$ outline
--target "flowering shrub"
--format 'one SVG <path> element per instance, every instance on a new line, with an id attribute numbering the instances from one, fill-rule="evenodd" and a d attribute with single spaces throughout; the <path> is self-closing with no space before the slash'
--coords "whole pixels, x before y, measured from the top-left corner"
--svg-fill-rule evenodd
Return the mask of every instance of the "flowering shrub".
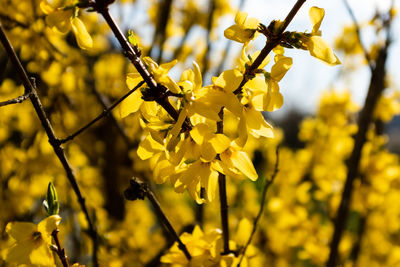
<path id="1" fill-rule="evenodd" d="M 110 7 L 128 5 L 110 0 L 52 1 L 0 1 L 0 38 L 5 50 L 0 59 L 5 62 L 10 58 L 0 82 L 0 163 L 1 195 L 5 206 L 0 213 L 3 234 L 0 241 L 0 262 L 5 266 L 149 266 L 165 265 L 180 266 L 255 266 L 328 265 L 357 263 L 363 265 L 396 265 L 400 259 L 398 242 L 393 240 L 400 228 L 397 220 L 400 209 L 388 207 L 400 196 L 399 183 L 400 167 L 397 156 L 386 150 L 387 141 L 378 126 L 400 113 L 398 92 L 390 91 L 385 80 L 385 64 L 390 43 L 390 27 L 394 14 L 393 9 L 373 19 L 383 24 L 375 29 L 388 35 L 368 51 L 359 40 L 359 25 L 345 28 L 346 38 L 336 40 L 337 49 L 345 51 L 344 68 L 348 57 L 362 56 L 371 70 L 371 81 L 365 105 L 361 108 L 354 104 L 348 92 L 332 91 L 323 95 L 316 115 L 303 120 L 298 134 L 305 147 L 296 150 L 283 146 L 283 133 L 263 116 L 284 106 L 280 84 L 296 60 L 285 55 L 286 49 L 301 49 L 330 66 L 342 64 L 329 43 L 322 38 L 321 31 L 325 10 L 314 6 L 309 11 L 312 30 L 286 30 L 305 0 L 298 0 L 283 21 L 275 19 L 267 25 L 232 6 L 229 1 L 210 1 L 209 10 L 196 1 L 149 1 L 149 24 L 154 24 L 153 44 L 147 45 L 136 24 L 125 36 L 109 11 Z M 220 18 L 227 14 L 235 15 L 234 24 L 223 31 L 225 38 L 243 45 L 233 68 L 219 71 L 211 54 L 212 39 Z M 196 26 L 207 30 L 207 40 L 197 39 L 197 45 L 188 45 L 186 38 Z M 259 51 L 253 45 L 255 38 L 266 38 L 265 46 Z M 185 68 L 188 59 L 193 60 L 192 68 Z M 175 78 L 178 68 L 183 68 L 179 79 Z M 174 46 L 179 35 L 182 43 Z"/>

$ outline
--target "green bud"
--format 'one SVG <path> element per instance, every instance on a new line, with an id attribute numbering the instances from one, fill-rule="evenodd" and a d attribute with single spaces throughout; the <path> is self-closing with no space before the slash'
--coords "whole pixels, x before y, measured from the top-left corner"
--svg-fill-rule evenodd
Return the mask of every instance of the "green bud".
<path id="1" fill-rule="evenodd" d="M 43 202 L 44 207 L 48 215 L 48 216 L 55 215 L 59 214 L 59 205 L 57 193 L 55 188 L 51 181 L 48 186 L 48 188 L 46 198 Z"/>

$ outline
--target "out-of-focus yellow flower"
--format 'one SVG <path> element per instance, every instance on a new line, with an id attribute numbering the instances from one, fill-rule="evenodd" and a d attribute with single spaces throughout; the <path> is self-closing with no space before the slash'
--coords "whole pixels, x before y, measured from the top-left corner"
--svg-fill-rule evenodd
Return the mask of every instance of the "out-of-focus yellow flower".
<path id="1" fill-rule="evenodd" d="M 235 24 L 231 26 L 224 31 L 224 36 L 229 39 L 235 41 L 242 43 L 247 43 L 252 40 L 256 37 L 257 30 L 259 23 L 259 21 L 255 18 L 248 18 L 248 14 L 245 12 L 238 12 L 235 18 Z"/>
<path id="2" fill-rule="evenodd" d="M 82 49 L 86 50 L 93 47 L 93 41 L 84 24 L 77 16 L 77 7 L 72 6 L 64 7 L 54 7 L 49 4 L 47 0 L 42 0 L 40 3 L 40 7 L 46 15 L 46 22 L 51 29 L 58 32 L 63 33 L 67 33 L 71 28 L 76 38 L 78 46 Z"/>
<path id="3" fill-rule="evenodd" d="M 41 221 L 38 225 L 28 222 L 11 222 L 7 224 L 6 231 L 14 241 L 10 248 L 8 248 L 5 259 L 8 262 L 20 265 L 25 264 L 29 266 L 55 266 L 54 259 L 49 246 L 52 238 L 51 235 L 52 231 L 56 229 L 61 220 L 61 217 L 57 215 L 52 215 Z"/>

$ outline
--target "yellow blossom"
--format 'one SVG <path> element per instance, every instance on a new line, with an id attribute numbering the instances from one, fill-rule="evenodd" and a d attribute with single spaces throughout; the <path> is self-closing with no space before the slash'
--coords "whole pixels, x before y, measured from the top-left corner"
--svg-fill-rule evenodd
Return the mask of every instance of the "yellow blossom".
<path id="1" fill-rule="evenodd" d="M 6 255 L 5 260 L 11 263 L 18 264 L 25 264 L 29 266 L 55 266 L 54 259 L 50 248 L 52 236 L 51 235 L 52 231 L 56 229 L 61 220 L 61 217 L 57 215 L 52 215 L 41 221 L 38 225 L 28 222 L 11 222 L 7 224 L 6 231 L 15 242 L 8 249 Z"/>
<path id="2" fill-rule="evenodd" d="M 257 30 L 259 23 L 259 21 L 255 18 L 248 18 L 248 14 L 245 12 L 238 12 L 235 18 L 235 24 L 231 26 L 227 29 L 224 32 L 225 37 L 231 40 L 233 40 L 242 43 L 247 43 L 252 40 L 256 37 Z"/>

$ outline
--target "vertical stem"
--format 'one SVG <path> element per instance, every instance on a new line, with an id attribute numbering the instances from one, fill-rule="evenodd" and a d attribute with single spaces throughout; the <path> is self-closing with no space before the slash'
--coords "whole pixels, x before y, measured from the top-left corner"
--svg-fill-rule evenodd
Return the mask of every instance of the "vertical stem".
<path id="1" fill-rule="evenodd" d="M 220 207 L 221 220 L 223 235 L 223 245 L 224 249 L 223 254 L 227 254 L 230 252 L 229 243 L 229 233 L 228 212 L 227 196 L 226 191 L 226 177 L 223 173 L 219 173 L 218 181 L 219 185 Z"/>
<path id="2" fill-rule="evenodd" d="M 224 249 L 223 254 L 227 254 L 230 252 L 229 243 L 229 229 L 228 206 L 227 200 L 226 183 L 226 177 L 223 173 L 219 173 L 218 182 L 219 186 L 220 208 L 221 221 L 223 234 L 223 243 Z M 221 120 L 221 121 L 217 122 L 217 133 L 223 133 L 223 119 L 224 115 L 223 108 L 224 110 L 223 106 L 218 114 Z"/>

